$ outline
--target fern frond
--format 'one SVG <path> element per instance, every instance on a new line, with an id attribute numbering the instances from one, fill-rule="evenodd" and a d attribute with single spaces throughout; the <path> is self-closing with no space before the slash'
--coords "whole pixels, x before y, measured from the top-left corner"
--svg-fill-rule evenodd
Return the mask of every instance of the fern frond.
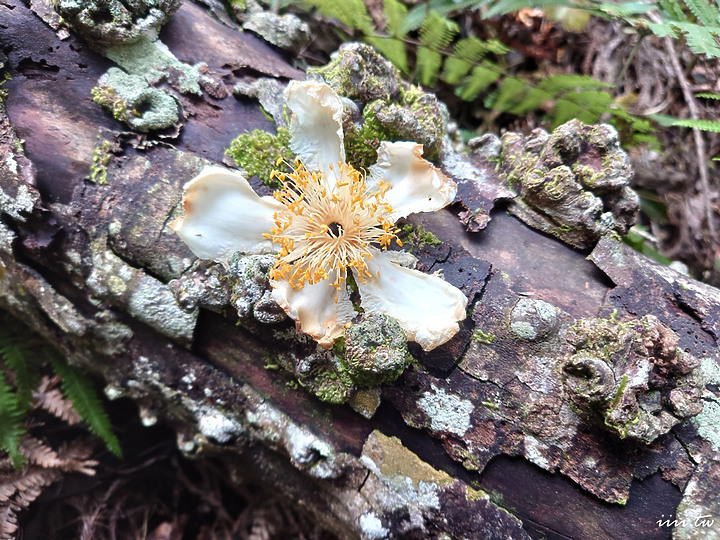
<path id="1" fill-rule="evenodd" d="M 720 27 L 716 26 L 712 27 L 707 27 L 692 23 L 686 22 L 678 22 L 674 24 L 684 35 L 688 46 L 693 52 L 716 58 L 720 58 L 720 45 L 718 44 L 717 37 L 720 33 Z"/>
<path id="2" fill-rule="evenodd" d="M 122 451 L 118 440 L 111 427 L 110 421 L 101 401 L 96 392 L 91 380 L 59 359 L 53 357 L 52 362 L 53 369 L 62 379 L 61 385 L 65 394 L 73 403 L 80 416 L 87 424 L 91 432 L 101 438 L 111 452 L 117 456 L 122 456 Z"/>
<path id="3" fill-rule="evenodd" d="M 496 81 L 501 75 L 500 67 L 493 64 L 486 63 L 477 66 L 473 69 L 470 76 L 464 81 L 462 85 L 457 88 L 456 93 L 460 98 L 466 101 L 472 101 L 483 91 Z"/>
<path id="4" fill-rule="evenodd" d="M 0 370 L 0 449 L 8 453 L 14 467 L 17 469 L 21 468 L 24 463 L 24 457 L 20 449 L 20 439 L 25 432 L 24 425 L 24 412 L 20 405 L 17 393 L 6 383 L 4 373 Z"/>
<path id="5" fill-rule="evenodd" d="M 368 36 L 364 40 L 373 46 L 396 67 L 405 73 L 409 73 L 409 68 L 407 55 L 404 42 L 399 39 L 389 37 L 377 36 Z"/>
<path id="6" fill-rule="evenodd" d="M 26 347 L 16 343 L 10 343 L 0 346 L 0 355 L 6 366 L 14 373 L 15 379 L 15 386 L 17 390 L 19 406 L 24 410 L 28 410 L 32 390 L 36 383 L 35 371 L 30 369 L 28 359 L 28 355 L 32 354 Z"/>
<path id="7" fill-rule="evenodd" d="M 12 506 L 8 505 L 0 508 L 0 540 L 15 540 L 15 534 L 18 528 L 17 517 L 15 509 Z"/>
<path id="8" fill-rule="evenodd" d="M 674 23 L 648 23 L 647 26 L 650 31 L 656 36 L 661 38 L 669 36 L 676 37 L 677 35 L 677 31 L 673 24 Z"/>
<path id="9" fill-rule="evenodd" d="M 31 436 L 24 436 L 20 444 L 20 448 L 23 454 L 30 463 L 34 463 L 44 468 L 55 468 L 62 465 L 63 461 L 59 459 L 58 454 L 51 448 L 46 445 L 41 441 Z"/>
<path id="10" fill-rule="evenodd" d="M 386 31 L 391 35 L 397 38 L 402 38 L 407 34 L 407 30 L 403 30 L 403 24 L 408 12 L 408 8 L 403 3 L 398 0 L 384 0 L 383 5 L 383 9 L 386 25 Z"/>
<path id="11" fill-rule="evenodd" d="M 485 106 L 493 109 L 497 111 L 504 112 L 509 110 L 519 102 L 522 96 L 527 90 L 528 86 L 525 80 L 515 77 L 506 77 L 501 83 L 498 89 L 488 96 L 485 101 Z"/>
<path id="12" fill-rule="evenodd" d="M 485 55 L 488 49 L 487 45 L 484 41 L 477 38 L 464 38 L 455 43 L 453 54 L 447 58 L 444 65 L 442 79 L 451 84 L 456 84 L 469 72 L 473 65 L 482 59 Z"/>
<path id="13" fill-rule="evenodd" d="M 682 127 L 699 129 L 703 131 L 720 133 L 720 121 L 700 119 L 683 119 L 661 114 L 654 114 L 649 117 L 662 126 L 667 127 Z"/>
<path id="14" fill-rule="evenodd" d="M 438 51 L 422 46 L 417 49 L 416 67 L 418 72 L 417 77 L 424 86 L 431 86 L 434 84 L 442 64 L 442 56 Z"/>
<path id="15" fill-rule="evenodd" d="M 695 97 L 699 98 L 715 100 L 720 100 L 720 94 L 716 93 L 709 93 L 701 92 L 703 93 L 699 93 L 695 94 Z"/>
<path id="16" fill-rule="evenodd" d="M 420 28 L 429 12 L 434 12 L 441 16 L 444 16 L 454 11 L 464 10 L 468 8 L 472 10 L 486 3 L 486 0 L 453 0 L 450 2 L 447 0 L 432 0 L 425 2 L 420 3 L 411 9 L 403 22 L 401 29 L 405 33 Z"/>
<path id="17" fill-rule="evenodd" d="M 557 100 L 550 114 L 553 129 L 558 126 L 572 119 L 577 119 L 586 124 L 596 123 L 605 112 L 607 112 L 610 106 L 613 102 L 613 98 L 608 92 L 598 91 L 578 91 L 567 95 Z"/>
<path id="18" fill-rule="evenodd" d="M 542 80 L 537 86 L 547 92 L 555 95 L 570 91 L 585 90 L 594 90 L 611 87 L 612 85 L 586 75 L 566 74 L 552 75 Z"/>
<path id="19" fill-rule="evenodd" d="M 711 0 L 684 0 L 684 3 L 696 18 L 700 24 L 710 27 L 720 25 L 720 11 L 716 5 L 715 6 Z"/>
<path id="20" fill-rule="evenodd" d="M 48 378 L 47 376 L 42 379 L 37 388 L 33 393 L 35 401 L 36 407 L 46 410 L 51 414 L 71 425 L 75 425 L 83 421 L 73 406 L 72 402 L 66 399 L 57 387 L 60 381 L 59 377 Z"/>
<path id="21" fill-rule="evenodd" d="M 678 0 L 659 0 L 658 4 L 666 15 L 672 19 L 681 21 L 688 20 Z"/>
<path id="22" fill-rule="evenodd" d="M 316 8 L 323 15 L 334 18 L 343 23 L 353 30 L 359 30 L 366 34 L 372 33 L 372 21 L 362 0 L 344 0 L 340 2 L 336 0 L 302 0 L 306 6 Z"/>
<path id="23" fill-rule="evenodd" d="M 425 20 L 419 31 L 419 40 L 422 46 L 435 51 L 440 51 L 448 46 L 460 29 L 455 22 L 447 19 L 439 15 L 435 12 L 431 12 Z"/>

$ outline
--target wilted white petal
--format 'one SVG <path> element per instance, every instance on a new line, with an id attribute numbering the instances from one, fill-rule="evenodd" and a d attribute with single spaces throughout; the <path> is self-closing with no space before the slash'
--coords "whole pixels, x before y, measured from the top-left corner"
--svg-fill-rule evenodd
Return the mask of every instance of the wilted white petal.
<path id="1" fill-rule="evenodd" d="M 300 158 L 309 170 L 320 171 L 327 180 L 330 188 L 334 186 L 336 175 L 330 168 L 331 165 L 336 172 L 338 164 L 345 161 L 342 125 L 343 106 L 339 97 L 327 84 L 314 81 L 291 81 L 285 91 L 286 104 L 294 114 L 290 124 L 291 148 Z"/>
<path id="2" fill-rule="evenodd" d="M 408 339 L 416 342 L 426 351 L 431 350 L 451 339 L 459 329 L 459 321 L 465 319 L 467 299 L 462 292 L 439 277 L 395 265 L 382 251 L 374 250 L 372 259 L 368 261 L 368 269 L 373 277 L 367 279 L 365 284 L 357 279 L 361 300 L 361 307 L 367 312 L 377 312 L 386 314 L 398 320 Z"/>
<path id="3" fill-rule="evenodd" d="M 300 289 L 291 287 L 288 282 L 283 280 L 271 281 L 273 298 L 291 318 L 295 320 L 298 332 L 309 334 L 314 339 L 321 345 L 328 348 L 332 346 L 336 338 L 340 337 L 344 332 L 346 324 L 356 315 L 344 285 L 338 290 L 329 284 L 335 280 L 335 272 L 331 272 L 329 280 L 323 280 L 313 285 L 306 284 Z"/>
<path id="4" fill-rule="evenodd" d="M 236 251 L 255 254 L 276 251 L 270 239 L 264 236 L 271 231 L 274 224 L 274 213 L 283 209 L 282 205 L 270 197 L 259 197 L 240 173 L 219 167 L 206 167 L 193 179 L 184 186 L 183 206 L 186 216 L 175 223 L 173 227 L 182 239 L 199 258 L 227 261 Z"/>
<path id="5" fill-rule="evenodd" d="M 428 161 L 422 158 L 422 145 L 412 142 L 382 142 L 378 150 L 378 159 L 376 164 L 370 167 L 370 172 L 373 182 L 377 184 L 381 181 L 387 182 L 390 186 L 385 196 L 388 203 L 392 206 L 395 220 L 413 213 L 434 211 L 442 208 L 454 200 L 456 193 L 456 184 Z"/>

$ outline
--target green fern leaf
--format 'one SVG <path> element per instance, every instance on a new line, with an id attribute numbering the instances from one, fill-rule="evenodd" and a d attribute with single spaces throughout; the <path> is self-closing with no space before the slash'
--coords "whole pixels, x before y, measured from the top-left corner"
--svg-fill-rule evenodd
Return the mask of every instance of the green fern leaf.
<path id="1" fill-rule="evenodd" d="M 659 0 L 658 5 L 667 16 L 668 18 L 679 21 L 683 21 L 687 20 L 687 18 L 680 3 L 676 0 Z"/>
<path id="2" fill-rule="evenodd" d="M 32 353 L 24 346 L 11 342 L 0 347 L 0 354 L 6 366 L 14 373 L 19 405 L 22 410 L 28 410 L 33 390 L 37 385 L 38 380 L 37 371 L 31 368 L 28 358 Z M 0 338 L 0 343 L 2 343 L 2 338 Z"/>
<path id="3" fill-rule="evenodd" d="M 422 46 L 417 48 L 417 59 L 416 61 L 418 74 L 417 77 L 424 86 L 431 86 L 434 84 L 442 63 L 442 57 L 440 53 L 427 47 Z"/>
<path id="4" fill-rule="evenodd" d="M 506 77 L 501 83 L 498 89 L 485 99 L 485 106 L 497 111 L 504 112 L 510 109 L 518 103 L 527 90 L 527 82 L 517 77 Z"/>
<path id="5" fill-rule="evenodd" d="M 551 75 L 544 79 L 538 84 L 538 88 L 554 95 L 569 91 L 586 90 L 595 90 L 610 87 L 611 85 L 589 76 L 572 74 Z"/>
<path id="6" fill-rule="evenodd" d="M 661 114 L 654 114 L 649 117 L 662 126 L 667 127 L 679 127 L 694 128 L 709 132 L 720 133 L 720 121 L 700 119 L 696 120 L 692 119 L 683 119 Z"/>
<path id="7" fill-rule="evenodd" d="M 669 36 L 673 37 L 677 37 L 677 31 L 673 25 L 669 23 L 648 23 L 647 27 L 654 35 L 661 38 Z"/>
<path id="8" fill-rule="evenodd" d="M 684 2 L 689 9 L 701 24 L 711 27 L 720 24 L 720 11 L 717 6 L 713 5 L 712 0 L 684 0 Z"/>
<path id="9" fill-rule="evenodd" d="M 23 410 L 20 405 L 18 400 L 18 396 L 6 382 L 4 373 L 0 370 L 0 449 L 8 453 L 12 462 L 13 466 L 17 469 L 21 468 L 24 463 L 25 459 L 21 452 L 19 447 L 21 438 L 25 431 L 23 425 L 24 417 Z"/>
<path id="10" fill-rule="evenodd" d="M 486 63 L 477 66 L 472 70 L 471 74 L 462 85 L 457 88 L 456 93 L 460 98 L 466 101 L 471 101 L 477 98 L 478 95 L 496 81 L 500 77 L 501 73 L 500 67 L 490 63 Z"/>
<path id="11" fill-rule="evenodd" d="M 408 31 L 403 29 L 403 24 L 408 12 L 408 8 L 403 3 L 398 0 L 384 0 L 383 7 L 383 11 L 386 23 L 386 29 L 389 34 L 395 37 L 400 38 L 404 37 Z"/>
<path id="12" fill-rule="evenodd" d="M 632 16 L 644 14 L 657 8 L 656 3 L 636 2 L 628 2 L 626 3 L 617 4 L 611 3 L 604 3 L 599 5 L 598 8 L 601 12 L 612 16 L 615 18 L 627 18 Z"/>
<path id="13" fill-rule="evenodd" d="M 567 95 L 557 100 L 549 115 L 554 128 L 572 119 L 577 119 L 586 124 L 596 123 L 605 112 L 607 112 L 610 106 L 613 102 L 613 98 L 608 92 L 598 91 L 578 91 Z"/>
<path id="14" fill-rule="evenodd" d="M 715 100 L 720 100 L 720 94 L 716 93 L 708 93 L 702 92 L 704 93 L 699 93 L 695 94 L 695 97 L 699 98 Z"/>
<path id="15" fill-rule="evenodd" d="M 394 65 L 404 73 L 409 73 L 408 60 L 404 42 L 399 39 L 379 36 L 370 36 L 365 38 L 366 42 L 372 45 Z"/>
<path id="16" fill-rule="evenodd" d="M 693 52 L 711 57 L 720 58 L 720 47 L 715 36 L 720 35 L 720 27 L 705 27 L 694 23 L 678 22 L 673 24 L 684 34 L 688 46 Z"/>
<path id="17" fill-rule="evenodd" d="M 430 12 L 434 12 L 441 16 L 444 16 L 454 11 L 464 10 L 468 8 L 472 10 L 486 3 L 486 0 L 429 0 L 418 4 L 410 10 L 402 25 L 402 30 L 405 34 L 410 31 L 420 28 Z"/>
<path id="18" fill-rule="evenodd" d="M 91 380 L 77 370 L 60 360 L 55 353 L 52 363 L 53 369 L 62 379 L 61 385 L 64 393 L 72 402 L 79 415 L 87 424 L 91 432 L 102 439 L 110 451 L 118 457 L 122 456 L 121 446 L 111 427 L 110 420 L 96 391 Z"/>
<path id="19" fill-rule="evenodd" d="M 359 30 L 366 34 L 370 34 L 373 28 L 372 21 L 362 0 L 344 0 L 340 2 L 336 0 L 302 0 L 307 7 L 312 7 L 317 8 L 319 12 L 326 16 L 334 18 L 338 20 L 354 30 Z"/>
<path id="20" fill-rule="evenodd" d="M 505 54 L 508 49 L 503 45 L 496 41 L 486 41 L 476 38 L 464 38 L 455 43 L 453 54 L 447 58 L 444 65 L 442 79 L 451 84 L 456 84 L 469 73 L 472 67 L 480 61 L 490 52 L 497 54 Z"/>
<path id="21" fill-rule="evenodd" d="M 447 47 L 459 30 L 458 24 L 441 16 L 434 12 L 431 12 L 426 19 L 419 31 L 419 39 L 422 46 L 435 51 L 441 51 Z"/>

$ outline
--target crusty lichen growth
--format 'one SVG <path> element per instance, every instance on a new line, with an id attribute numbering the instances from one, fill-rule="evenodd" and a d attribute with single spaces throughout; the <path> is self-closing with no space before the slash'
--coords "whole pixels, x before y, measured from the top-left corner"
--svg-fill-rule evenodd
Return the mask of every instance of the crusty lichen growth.
<path id="1" fill-rule="evenodd" d="M 439 156 L 449 117 L 446 107 L 433 95 L 403 81 L 397 69 L 369 45 L 356 43 L 342 45 L 326 66 L 309 70 L 308 75 L 323 79 L 339 94 L 354 100 L 363 106 L 362 123 L 354 127 L 348 121 L 344 122 L 345 140 L 348 162 L 356 166 L 363 167 L 373 163 L 375 155 L 371 153 L 382 140 L 392 141 L 409 140 L 423 144 L 425 158 L 432 160 Z M 346 114 L 346 119 L 353 116 Z"/>
<path id="2" fill-rule="evenodd" d="M 585 249 L 593 246 L 602 235 L 614 231 L 623 235 L 634 222 L 639 208 L 639 199 L 629 186 L 633 173 L 629 158 L 620 146 L 617 133 L 610 125 L 588 126 L 574 120 L 559 127 L 550 134 L 537 128 L 527 138 L 515 133 L 506 133 L 502 139 L 501 171 L 505 173 L 508 187 L 519 194 L 509 209 L 529 225 L 557 237 L 575 247 Z"/>
<path id="3" fill-rule="evenodd" d="M 403 372 L 408 362 L 407 341 L 399 324 L 389 316 L 381 314 L 370 314 L 363 317 L 361 321 L 348 329 L 345 338 L 345 366 L 355 386 L 360 387 L 373 387 L 392 382 Z"/>
<path id="4" fill-rule="evenodd" d="M 702 408 L 698 383 L 692 372 L 699 365 L 696 359 L 679 349 L 677 335 L 651 314 L 638 319 L 626 322 L 601 318 L 582 319 L 569 329 L 566 338 L 575 350 L 562 367 L 566 387 L 574 404 L 589 417 L 624 438 L 634 438 L 649 443 L 683 420 L 698 414 Z"/>
<path id="5" fill-rule="evenodd" d="M 238 166 L 250 176 L 256 176 L 267 186 L 276 189 L 281 188 L 279 180 L 271 175 L 272 171 L 278 169 L 278 161 L 291 162 L 295 157 L 289 146 L 290 138 L 289 130 L 284 127 L 278 127 L 276 135 L 260 130 L 255 130 L 249 133 L 241 134 L 232 141 L 230 147 L 226 150 L 226 154 L 232 157 Z"/>
<path id="6" fill-rule="evenodd" d="M 93 100 L 108 110 L 116 119 L 125 123 L 130 127 L 138 131 L 145 132 L 169 128 L 177 124 L 179 120 L 178 108 L 174 99 L 164 91 L 151 87 L 143 76 L 131 75 L 118 68 L 111 68 L 99 79 L 99 85 L 92 89 Z"/>
<path id="7" fill-rule="evenodd" d="M 101 45 L 114 45 L 134 42 L 144 36 L 155 40 L 160 29 L 180 6 L 180 0 L 135 0 L 131 2 L 124 2 L 120 0 L 60 0 L 53 5 L 63 19 L 88 40 Z"/>

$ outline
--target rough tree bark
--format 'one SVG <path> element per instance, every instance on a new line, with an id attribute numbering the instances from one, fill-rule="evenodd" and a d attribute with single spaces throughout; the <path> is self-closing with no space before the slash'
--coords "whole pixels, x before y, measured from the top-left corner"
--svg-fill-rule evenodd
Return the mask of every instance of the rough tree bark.
<path id="1" fill-rule="evenodd" d="M 208 161 L 221 162 L 233 136 L 254 129 L 274 130 L 254 100 L 233 97 L 231 87 L 238 80 L 263 76 L 285 81 L 304 77 L 281 54 L 253 35 L 238 32 L 221 8 L 184 3 L 159 34 L 176 60 L 165 60 L 130 112 L 116 108 L 116 120 L 91 99 L 100 78 L 117 64 L 132 75 L 132 60 L 103 45 L 92 45 L 70 30 L 45 1 L 1 0 L 0 25 L 7 94 L 0 110 L 0 233 L 0 303 L 60 348 L 72 360 L 106 379 L 108 396 L 132 396 L 149 419 L 158 415 L 175 426 L 182 451 L 198 455 L 216 455 L 287 495 L 289 501 L 316 516 L 341 538 L 429 537 L 488 538 L 720 538 L 719 367 L 720 292 L 647 260 L 618 241 L 610 230 L 625 227 L 632 211 L 628 193 L 598 186 L 607 216 L 620 224 L 584 224 L 572 208 L 585 208 L 578 186 L 557 175 L 562 205 L 545 211 L 532 179 L 540 166 L 523 153 L 542 153 L 546 171 L 568 160 L 600 172 L 602 159 L 616 156 L 611 135 L 571 127 L 553 139 L 541 134 L 478 141 L 468 162 L 446 149 L 439 160 L 459 184 L 459 202 L 448 210 L 412 220 L 437 235 L 443 244 L 418 248 L 419 269 L 440 271 L 471 299 L 471 315 L 453 341 L 429 354 L 412 348 L 418 360 L 395 383 L 383 387 L 380 408 L 328 405 L 297 386 L 289 372 L 266 369 L 269 360 L 288 354 L 270 332 L 293 333 L 290 322 L 237 324 L 221 297 L 213 309 L 200 309 L 176 293 L 215 275 L 212 267 L 200 265 L 168 226 L 179 211 L 183 185 Z M 165 95 L 180 104 L 180 115 L 157 119 Z M 675 528 L 657 521 L 678 518 Z M 573 164 L 572 173 L 580 179 L 585 173 Z M 544 235 L 505 212 L 510 210 Z"/>

